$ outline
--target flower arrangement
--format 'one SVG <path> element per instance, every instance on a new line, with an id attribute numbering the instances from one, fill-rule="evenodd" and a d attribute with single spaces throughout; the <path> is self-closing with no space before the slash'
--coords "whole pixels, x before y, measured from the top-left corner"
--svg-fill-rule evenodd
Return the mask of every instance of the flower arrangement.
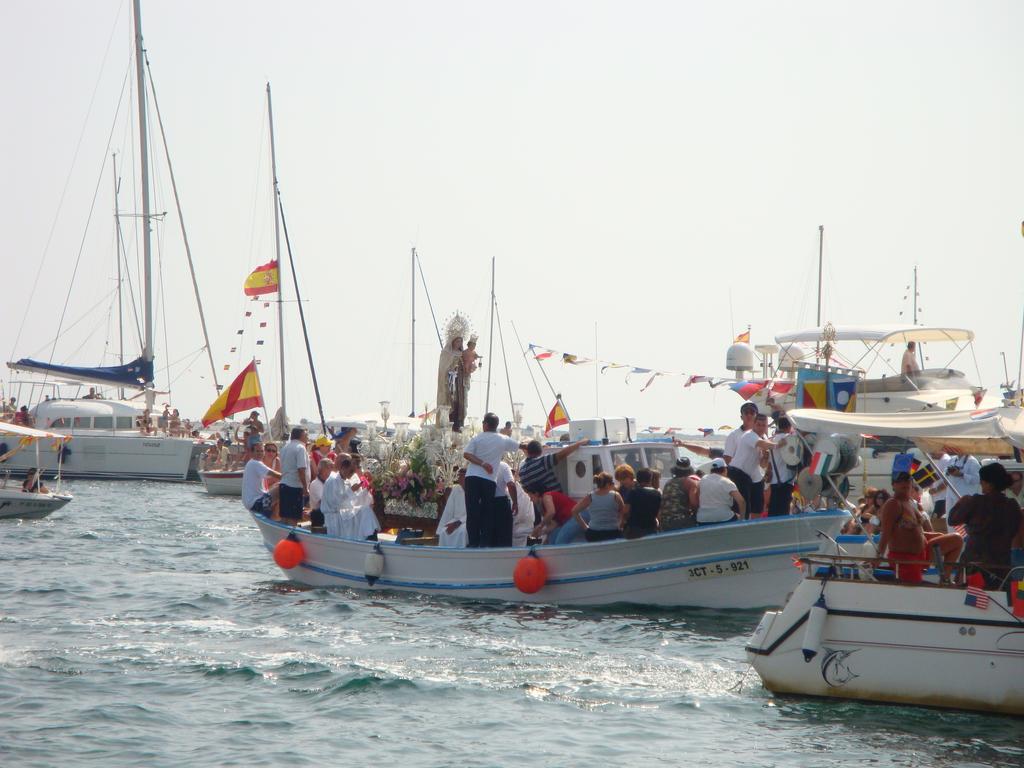
<path id="1" fill-rule="evenodd" d="M 409 443 L 401 444 L 397 441 L 390 442 L 379 451 L 375 468 L 372 472 L 374 486 L 386 501 L 393 500 L 415 507 L 436 503 L 443 495 L 445 487 L 435 474 L 435 452 L 422 436 L 418 436 Z"/>

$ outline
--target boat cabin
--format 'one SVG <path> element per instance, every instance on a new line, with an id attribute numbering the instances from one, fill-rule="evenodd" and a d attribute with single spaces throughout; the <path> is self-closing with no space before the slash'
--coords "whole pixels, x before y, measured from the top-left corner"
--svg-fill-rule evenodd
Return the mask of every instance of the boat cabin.
<path id="1" fill-rule="evenodd" d="M 121 433 L 138 435 L 137 419 L 144 414 L 144 405 L 115 400 L 77 400 L 51 399 L 37 404 L 32 410 L 33 417 L 38 428 L 69 434 L 112 434 Z"/>
<path id="2" fill-rule="evenodd" d="M 664 436 L 637 437 L 635 418 L 578 419 L 569 423 L 568 442 L 588 439 L 588 443 L 570 455 L 566 461 L 557 463 L 555 473 L 566 494 L 574 498 L 581 498 L 594 489 L 593 476 L 599 472 L 606 471 L 612 473 L 617 465 L 627 464 L 635 470 L 646 467 L 661 472 L 662 487 L 671 477 L 671 470 L 677 460 L 677 451 L 672 438 Z M 554 452 L 565 446 L 565 441 L 551 441 L 544 445 L 545 452 Z"/>

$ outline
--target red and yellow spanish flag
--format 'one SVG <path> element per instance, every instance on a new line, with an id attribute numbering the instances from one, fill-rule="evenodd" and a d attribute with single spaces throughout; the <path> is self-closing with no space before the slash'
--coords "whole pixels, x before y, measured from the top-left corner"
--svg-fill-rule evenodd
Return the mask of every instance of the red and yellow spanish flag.
<path id="1" fill-rule="evenodd" d="M 243 286 L 245 295 L 256 296 L 279 291 L 279 274 L 278 263 L 275 259 L 265 264 L 258 267 L 246 278 Z"/>
<path id="2" fill-rule="evenodd" d="M 547 418 L 545 429 L 545 436 L 550 435 L 551 431 L 555 428 L 569 423 L 569 418 L 560 400 L 559 399 L 551 410 Z"/>
<path id="3" fill-rule="evenodd" d="M 742 332 L 735 337 L 734 343 L 749 343 L 750 339 L 750 328 Z"/>
<path id="4" fill-rule="evenodd" d="M 221 394 L 204 415 L 202 422 L 204 427 L 236 413 L 264 406 L 255 360 L 253 360 Z"/>

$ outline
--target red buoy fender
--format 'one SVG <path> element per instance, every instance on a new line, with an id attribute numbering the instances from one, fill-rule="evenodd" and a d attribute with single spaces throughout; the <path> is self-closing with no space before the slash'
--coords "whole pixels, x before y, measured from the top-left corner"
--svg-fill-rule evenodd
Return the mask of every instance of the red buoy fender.
<path id="1" fill-rule="evenodd" d="M 544 562 L 532 549 L 529 554 L 518 561 L 514 569 L 513 580 L 517 589 L 525 594 L 534 594 L 545 586 L 547 579 L 547 570 Z"/>
<path id="2" fill-rule="evenodd" d="M 288 536 L 277 543 L 274 548 L 273 555 L 276 564 L 284 570 L 289 570 L 299 565 L 304 560 L 304 549 L 302 544 L 292 533 Z"/>

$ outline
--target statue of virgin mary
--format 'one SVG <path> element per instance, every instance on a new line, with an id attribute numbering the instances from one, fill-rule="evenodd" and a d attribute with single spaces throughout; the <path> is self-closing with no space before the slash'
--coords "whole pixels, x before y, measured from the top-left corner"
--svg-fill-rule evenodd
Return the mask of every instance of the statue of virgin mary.
<path id="1" fill-rule="evenodd" d="M 438 369 L 437 402 L 437 418 L 439 427 L 443 408 L 448 407 L 448 418 L 454 431 L 460 431 L 465 420 L 470 379 L 469 372 L 465 371 L 463 364 L 464 341 L 470 334 L 470 323 L 463 315 L 456 313 L 448 322 L 445 328 L 445 345 L 440 354 Z"/>

